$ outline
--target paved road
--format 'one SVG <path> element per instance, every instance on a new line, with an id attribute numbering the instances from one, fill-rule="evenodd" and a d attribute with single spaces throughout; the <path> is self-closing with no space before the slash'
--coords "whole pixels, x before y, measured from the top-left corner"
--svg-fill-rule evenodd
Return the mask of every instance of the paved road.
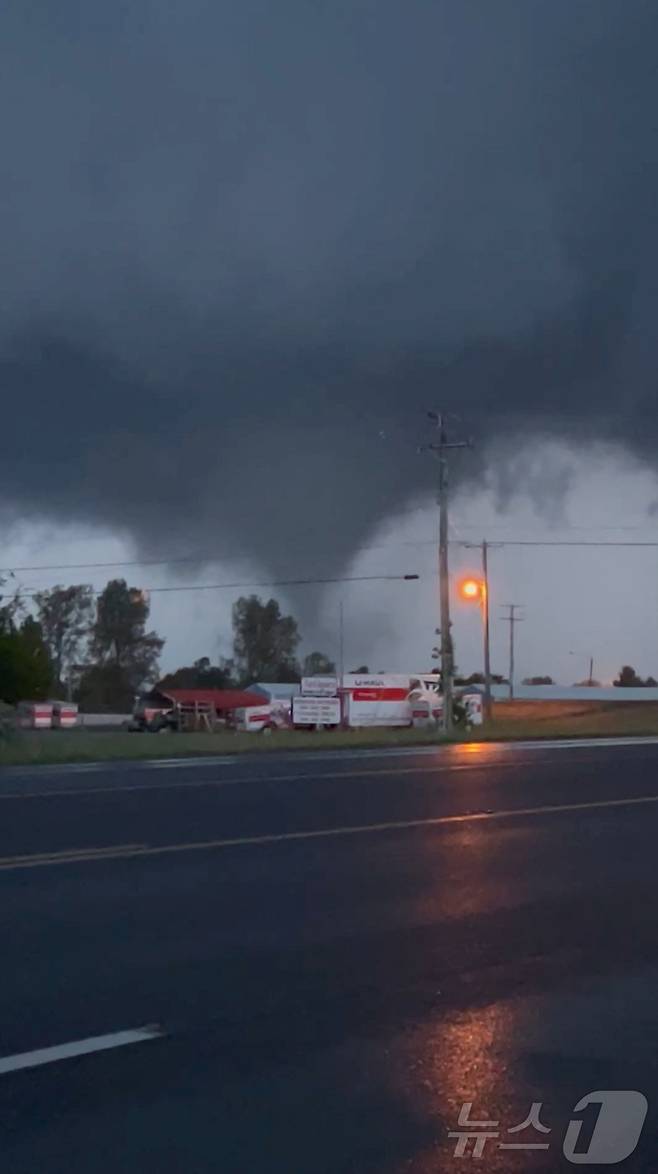
<path id="1" fill-rule="evenodd" d="M 424 752 L 275 756 L 200 764 L 6 770 L 0 774 L 0 930 L 4 947 L 0 984 L 0 1156 L 3 1174 L 131 1174 L 153 1168 L 161 1174 L 325 1174 L 482 1169 L 501 1172 L 572 1169 L 560 1152 L 574 1103 L 595 1090 L 636 1089 L 647 1095 L 650 1110 L 637 1152 L 617 1169 L 647 1171 L 658 1169 L 658 924 L 655 893 L 658 868 L 658 744 L 623 746 L 467 748 Z M 1 1072 L 1 1058 L 150 1024 L 161 1024 L 161 1038 L 20 1071 Z M 480 1120 L 498 1121 L 480 1159 L 453 1157 L 458 1113 L 467 1100 Z M 541 1120 L 552 1132 L 507 1133 L 527 1117 L 532 1102 L 542 1102 Z M 593 1130 L 596 1108 L 583 1113 L 583 1149 Z M 549 1150 L 501 1150 L 500 1144 L 549 1144 Z"/>

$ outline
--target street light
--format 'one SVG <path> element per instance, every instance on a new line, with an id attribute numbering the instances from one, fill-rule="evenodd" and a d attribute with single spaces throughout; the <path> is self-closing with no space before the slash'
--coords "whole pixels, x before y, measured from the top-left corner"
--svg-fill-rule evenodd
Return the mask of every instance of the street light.
<path id="1" fill-rule="evenodd" d="M 468 602 L 482 602 L 486 593 L 486 589 L 484 581 L 473 578 L 467 578 L 460 581 L 459 586 L 459 593 L 461 598 Z"/>
<path id="2" fill-rule="evenodd" d="M 483 543 L 483 570 L 484 574 L 482 578 L 470 576 L 461 580 L 458 586 L 459 595 L 463 601 L 470 603 L 478 603 L 480 607 L 482 620 L 484 653 L 484 714 L 487 721 L 491 716 L 491 683 L 490 660 L 489 609 L 487 570 L 487 550 L 486 543 Z"/>

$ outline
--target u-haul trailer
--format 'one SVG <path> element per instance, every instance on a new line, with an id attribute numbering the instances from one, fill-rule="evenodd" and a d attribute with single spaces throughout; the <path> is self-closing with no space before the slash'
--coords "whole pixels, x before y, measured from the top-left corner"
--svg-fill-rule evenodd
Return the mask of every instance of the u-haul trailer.
<path id="1" fill-rule="evenodd" d="M 412 685 L 412 677 L 408 674 L 345 674 L 342 681 L 343 719 L 350 727 L 385 726 L 408 726 L 412 720 L 412 711 L 409 696 Z"/>

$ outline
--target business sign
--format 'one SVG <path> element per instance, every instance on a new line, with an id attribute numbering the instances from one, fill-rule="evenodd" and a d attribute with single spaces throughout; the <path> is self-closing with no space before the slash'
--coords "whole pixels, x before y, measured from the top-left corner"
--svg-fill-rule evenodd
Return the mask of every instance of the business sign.
<path id="1" fill-rule="evenodd" d="M 314 725 L 339 725 L 341 720 L 340 705 L 340 700 L 334 697 L 306 696 L 302 695 L 293 697 L 292 702 L 292 715 L 293 725 L 309 726 Z"/>
<path id="2" fill-rule="evenodd" d="M 303 677 L 301 683 L 301 689 L 302 695 L 306 695 L 318 697 L 336 697 L 338 681 L 336 675 L 326 675 L 324 676 Z"/>
<path id="3" fill-rule="evenodd" d="M 405 696 L 410 690 L 410 676 L 406 674 L 390 674 L 344 674 L 344 688 L 350 690 L 376 690 L 381 693 L 381 691 L 395 690 L 397 694 L 404 691 Z"/>

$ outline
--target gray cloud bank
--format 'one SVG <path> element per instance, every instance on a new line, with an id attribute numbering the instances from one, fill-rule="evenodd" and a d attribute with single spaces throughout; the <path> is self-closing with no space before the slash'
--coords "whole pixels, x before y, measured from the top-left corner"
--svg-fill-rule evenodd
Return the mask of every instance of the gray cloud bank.
<path id="1" fill-rule="evenodd" d="M 428 485 L 432 473 L 415 452 L 423 410 L 436 403 L 462 414 L 461 430 L 486 437 L 536 431 L 618 440 L 652 460 L 658 432 L 656 392 L 658 105 L 658 9 L 653 0 L 458 0 L 137 0 L 115 3 L 97 0 L 7 0 L 1 20 L 1 152 L 0 493 L 6 511 L 96 521 L 127 530 L 145 547 L 244 550 L 281 570 L 295 549 L 336 562 L 352 551 L 374 522 Z"/>

